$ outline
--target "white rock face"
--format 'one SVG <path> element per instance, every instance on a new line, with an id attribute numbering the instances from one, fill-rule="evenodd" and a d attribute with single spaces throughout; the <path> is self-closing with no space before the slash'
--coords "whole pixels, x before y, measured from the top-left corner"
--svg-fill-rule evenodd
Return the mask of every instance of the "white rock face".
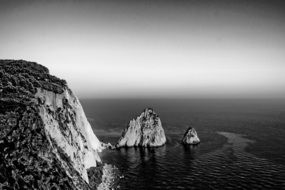
<path id="1" fill-rule="evenodd" d="M 67 163 L 59 156 L 59 152 L 63 152 L 70 159 L 70 163 L 80 174 L 87 183 L 89 182 L 88 178 L 87 169 L 97 166 L 97 162 L 101 162 L 98 152 L 102 150 L 101 143 L 95 135 L 86 117 L 82 107 L 78 99 L 70 90 L 66 90 L 61 94 L 56 94 L 50 91 L 38 89 L 36 96 L 40 104 L 40 115 L 43 120 L 46 134 L 50 142 L 54 146 L 53 150 L 64 167 Z M 71 174 L 67 174 L 71 177 Z"/>
<path id="2" fill-rule="evenodd" d="M 125 128 L 120 139 L 119 140 L 116 146 L 118 147 L 122 147 L 127 146 L 127 147 L 136 146 L 150 147 L 161 146 L 165 144 L 166 143 L 166 139 L 163 127 L 162 126 L 161 121 L 157 114 L 150 108 L 146 108 L 143 113 L 135 119 L 131 120 L 127 128 Z"/>
<path id="3" fill-rule="evenodd" d="M 195 129 L 191 127 L 189 127 L 186 131 L 183 137 L 182 142 L 184 144 L 194 144 L 192 145 L 200 143 L 200 140 Z"/>

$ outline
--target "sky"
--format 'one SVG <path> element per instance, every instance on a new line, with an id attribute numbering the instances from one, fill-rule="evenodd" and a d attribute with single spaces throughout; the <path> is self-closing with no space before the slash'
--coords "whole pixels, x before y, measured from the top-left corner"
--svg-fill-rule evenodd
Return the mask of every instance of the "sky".
<path id="1" fill-rule="evenodd" d="M 57 0 L 32 0 L 26 1 L 0 0 L 0 59 L 22 59 L 37 62 L 49 68 L 50 73 L 66 80 L 73 91 L 81 98 L 285 98 L 285 2 L 272 0 L 268 1 L 258 0 L 229 0 L 225 1 L 209 0 L 168 1 L 162 0 L 123 1 L 117 0 L 111 1 Z"/>

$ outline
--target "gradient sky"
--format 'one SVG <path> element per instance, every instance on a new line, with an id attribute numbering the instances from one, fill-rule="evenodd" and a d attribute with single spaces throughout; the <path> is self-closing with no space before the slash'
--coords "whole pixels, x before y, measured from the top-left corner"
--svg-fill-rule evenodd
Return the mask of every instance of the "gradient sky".
<path id="1" fill-rule="evenodd" d="M 86 1 L 72 0 L 54 1 L 42 0 L 26 1 L 0 0 L 0 59 L 23 59 L 37 62 L 48 67 L 53 75 L 66 79 L 72 90 L 81 98 L 115 98 L 119 97 L 134 98 L 138 97 L 191 98 L 232 98 L 248 97 L 253 98 L 285 98 L 285 2 L 272 0 L 268 1 L 257 0 L 253 1 L 246 0 L 208 1 L 189 0 L 185 1 L 162 1 L 156 0 L 150 1 Z"/>

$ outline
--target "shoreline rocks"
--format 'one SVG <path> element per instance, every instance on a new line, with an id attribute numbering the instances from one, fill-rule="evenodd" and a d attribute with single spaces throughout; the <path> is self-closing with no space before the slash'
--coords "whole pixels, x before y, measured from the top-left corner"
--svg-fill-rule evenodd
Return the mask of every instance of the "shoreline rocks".
<path id="1" fill-rule="evenodd" d="M 188 145 L 186 144 L 195 145 L 196 145 L 200 143 L 200 140 L 197 133 L 195 129 L 191 127 L 189 127 L 184 134 L 182 140 L 182 144 Z"/>
<path id="2" fill-rule="evenodd" d="M 117 148 L 109 142 L 107 143 L 101 142 L 102 151 L 103 150 L 108 149 L 112 150 Z"/>
<path id="3" fill-rule="evenodd" d="M 121 137 L 116 145 L 117 148 L 122 147 L 130 147 L 134 146 L 149 147 L 156 147 L 164 145 L 166 143 L 166 139 L 163 127 L 162 126 L 161 121 L 158 115 L 154 112 L 152 108 L 146 108 L 137 118 L 130 121 L 128 126 L 123 131 Z"/>

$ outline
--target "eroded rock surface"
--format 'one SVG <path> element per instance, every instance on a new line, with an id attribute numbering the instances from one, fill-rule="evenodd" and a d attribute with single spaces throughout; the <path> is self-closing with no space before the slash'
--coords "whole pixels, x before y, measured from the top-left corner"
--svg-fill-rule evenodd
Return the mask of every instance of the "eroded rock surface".
<path id="1" fill-rule="evenodd" d="M 91 127 L 87 120 L 81 105 L 77 98 L 68 87 L 65 81 L 49 74 L 49 72 L 47 68 L 36 63 L 19 60 L 0 60 L 0 172 L 0 189 L 95 189 L 101 181 L 102 171 L 101 161 L 97 152 L 101 150 L 101 144 L 93 132 Z"/>
<path id="2" fill-rule="evenodd" d="M 151 108 L 147 108 L 136 119 L 131 120 L 128 126 L 123 131 L 121 137 L 118 142 L 116 146 L 118 147 L 122 147 L 126 146 L 128 147 L 135 146 L 150 147 L 161 146 L 165 144 L 166 143 L 166 139 L 163 127 L 162 126 L 161 121 L 158 115 Z"/>
<path id="3" fill-rule="evenodd" d="M 200 140 L 197 133 L 195 129 L 191 127 L 189 127 L 186 131 L 182 139 L 182 143 L 185 144 L 193 144 L 191 145 L 199 144 L 200 142 Z"/>

